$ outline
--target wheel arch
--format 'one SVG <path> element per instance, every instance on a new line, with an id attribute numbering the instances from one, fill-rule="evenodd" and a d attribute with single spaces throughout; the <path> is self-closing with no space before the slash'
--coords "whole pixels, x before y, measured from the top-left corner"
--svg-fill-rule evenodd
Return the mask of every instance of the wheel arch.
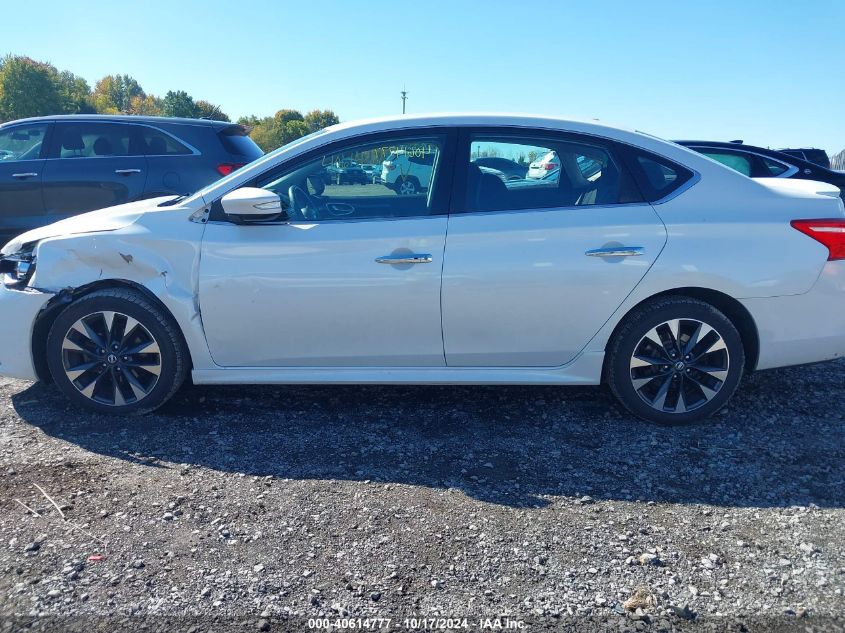
<path id="1" fill-rule="evenodd" d="M 48 334 L 54 322 L 63 309 L 75 300 L 99 290 L 121 288 L 131 289 L 142 295 L 149 301 L 161 309 L 165 315 L 178 325 L 178 321 L 167 306 L 148 288 L 139 283 L 124 279 L 103 279 L 74 288 L 68 288 L 61 291 L 46 304 L 37 317 L 33 327 L 31 345 L 33 362 L 38 379 L 46 383 L 53 382 L 47 363 L 46 351 Z M 185 343 L 184 348 L 188 358 L 189 367 L 193 365 L 189 346 Z M 184 344 L 185 342 L 181 328 L 177 328 Z"/>
<path id="2" fill-rule="evenodd" d="M 719 310 L 732 322 L 739 332 L 742 342 L 746 359 L 745 366 L 747 372 L 755 371 L 758 362 L 760 349 L 758 328 L 750 312 L 736 299 L 722 292 L 716 290 L 698 287 L 680 287 L 663 291 L 645 298 L 630 308 L 615 326 L 605 345 L 605 352 L 612 343 L 618 331 L 626 321 L 629 315 L 641 306 L 656 299 L 671 296 L 686 297 L 696 299 L 712 305 Z M 603 381 L 606 369 L 606 364 L 602 372 Z"/>

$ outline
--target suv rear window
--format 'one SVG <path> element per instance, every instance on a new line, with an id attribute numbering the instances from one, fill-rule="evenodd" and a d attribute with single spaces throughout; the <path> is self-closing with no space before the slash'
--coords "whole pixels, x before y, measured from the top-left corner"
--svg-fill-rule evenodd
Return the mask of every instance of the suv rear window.
<path id="1" fill-rule="evenodd" d="M 808 161 L 809 161 L 826 168 L 830 168 L 830 161 L 825 151 L 818 149 L 811 149 L 807 150 L 804 150 L 804 155 Z"/>
<path id="2" fill-rule="evenodd" d="M 228 153 L 245 158 L 245 162 L 251 162 L 264 154 L 260 148 L 248 135 L 249 129 L 243 126 L 237 125 L 233 125 L 225 128 L 218 133 L 221 142 Z"/>
<path id="3" fill-rule="evenodd" d="M 830 169 L 830 161 L 825 151 L 820 149 L 781 149 L 780 152 L 821 166 Z"/>

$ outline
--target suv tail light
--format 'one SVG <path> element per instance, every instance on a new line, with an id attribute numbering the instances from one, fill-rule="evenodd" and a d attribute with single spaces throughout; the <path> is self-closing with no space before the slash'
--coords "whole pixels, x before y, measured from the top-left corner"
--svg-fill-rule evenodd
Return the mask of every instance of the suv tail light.
<path id="1" fill-rule="evenodd" d="M 228 175 L 237 169 L 243 167 L 245 163 L 222 163 L 217 165 L 216 169 L 221 176 L 226 176 Z"/>
<path id="2" fill-rule="evenodd" d="M 544 168 L 546 171 L 550 171 L 558 168 L 558 165 L 554 163 L 549 162 L 544 165 Z"/>
<path id="3" fill-rule="evenodd" d="M 829 249 L 828 261 L 840 260 L 845 259 L 845 219 L 804 219 L 791 221 L 791 226 L 801 232 L 811 237 Z"/>

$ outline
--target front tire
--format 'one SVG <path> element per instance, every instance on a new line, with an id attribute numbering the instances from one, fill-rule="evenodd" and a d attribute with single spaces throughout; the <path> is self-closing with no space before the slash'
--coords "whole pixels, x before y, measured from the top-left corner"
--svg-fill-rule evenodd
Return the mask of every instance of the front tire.
<path id="1" fill-rule="evenodd" d="M 419 192 L 419 184 L 414 177 L 407 177 L 396 182 L 396 192 L 400 195 L 413 195 Z"/>
<path id="2" fill-rule="evenodd" d="M 717 308 L 700 300 L 686 297 L 665 297 L 648 303 L 638 308 L 627 317 L 610 343 L 606 364 L 606 381 L 617 399 L 630 411 L 643 419 L 661 424 L 683 424 L 698 421 L 711 415 L 723 407 L 736 390 L 744 370 L 745 357 L 741 337 L 733 323 Z"/>
<path id="3" fill-rule="evenodd" d="M 164 404 L 180 387 L 189 369 L 188 353 L 180 331 L 169 315 L 160 307 L 136 291 L 120 288 L 100 290 L 77 299 L 61 312 L 51 327 L 47 342 L 47 362 L 55 384 L 75 404 L 103 413 L 128 414 L 149 412 Z"/>

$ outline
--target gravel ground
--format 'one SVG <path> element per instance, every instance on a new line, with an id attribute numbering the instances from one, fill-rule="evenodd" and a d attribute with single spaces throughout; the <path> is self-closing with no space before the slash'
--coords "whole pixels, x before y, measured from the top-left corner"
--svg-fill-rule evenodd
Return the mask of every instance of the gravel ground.
<path id="1" fill-rule="evenodd" d="M 747 378 L 729 407 L 708 424 L 666 429 L 639 422 L 620 410 L 605 389 L 532 387 L 187 387 L 158 414 L 137 418 L 111 418 L 72 409 L 52 387 L 0 378 L 0 630 L 186 630 L 307 630 L 309 618 L 379 630 L 435 629 L 447 622 L 404 618 L 467 618 L 467 630 L 633 630 L 842 631 L 845 627 L 845 401 L 845 361 L 760 373 Z"/>

